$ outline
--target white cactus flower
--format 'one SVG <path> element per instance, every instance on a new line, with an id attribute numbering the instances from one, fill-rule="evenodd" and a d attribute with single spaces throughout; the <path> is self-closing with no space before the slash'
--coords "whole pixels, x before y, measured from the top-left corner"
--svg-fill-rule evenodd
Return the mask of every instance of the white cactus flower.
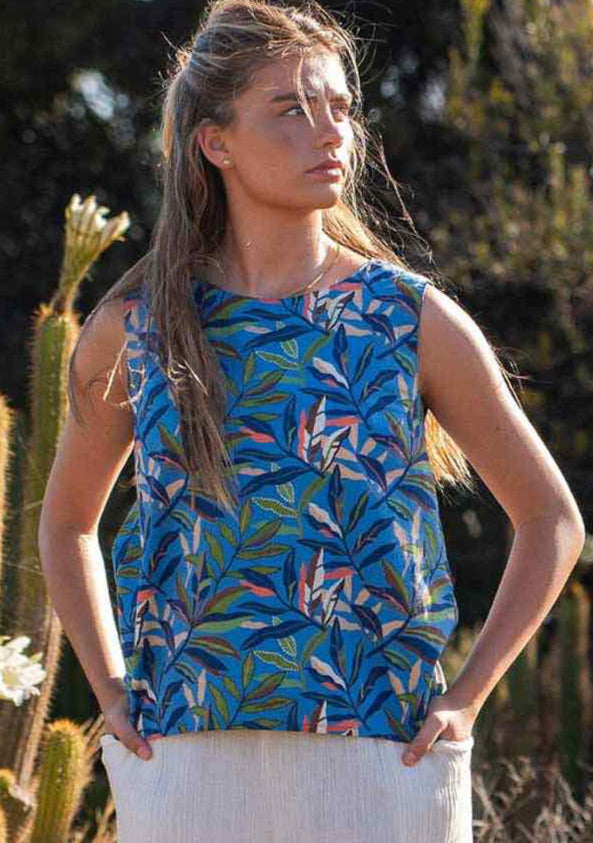
<path id="1" fill-rule="evenodd" d="M 129 228 L 130 222 L 128 213 L 124 212 L 110 220 L 104 219 L 110 209 L 105 206 L 98 206 L 94 195 L 89 196 L 82 203 L 80 195 L 75 193 L 72 197 L 65 211 L 65 239 L 64 254 L 60 278 L 60 287 L 63 293 L 69 292 L 79 284 L 91 266 L 106 249 L 115 241 L 124 239 L 122 235 Z"/>
<path id="2" fill-rule="evenodd" d="M 31 696 L 40 694 L 40 690 L 35 686 L 46 678 L 46 671 L 39 663 L 42 656 L 41 651 L 32 656 L 23 655 L 22 650 L 30 644 L 31 640 L 28 636 L 20 636 L 7 643 L 2 643 L 8 640 L 10 636 L 0 636 L 0 699 L 11 700 L 15 705 L 20 706 L 22 702 Z"/>

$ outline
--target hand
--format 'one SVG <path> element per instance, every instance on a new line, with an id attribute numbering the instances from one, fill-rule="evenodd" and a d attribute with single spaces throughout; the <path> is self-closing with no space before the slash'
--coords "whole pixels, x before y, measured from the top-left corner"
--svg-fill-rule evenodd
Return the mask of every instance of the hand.
<path id="1" fill-rule="evenodd" d="M 144 760 L 149 760 L 152 756 L 152 751 L 149 742 L 143 738 L 133 727 L 130 722 L 126 692 L 121 690 L 114 693 L 107 704 L 102 708 L 105 726 L 105 734 L 113 734 L 131 751 L 135 753 Z"/>
<path id="2" fill-rule="evenodd" d="M 429 703 L 423 725 L 413 740 L 409 744 L 403 756 L 403 762 L 409 765 L 417 763 L 439 738 L 444 740 L 461 741 L 472 736 L 472 729 L 477 716 L 477 713 L 473 707 L 464 707 L 454 701 L 449 691 L 432 698 Z"/>

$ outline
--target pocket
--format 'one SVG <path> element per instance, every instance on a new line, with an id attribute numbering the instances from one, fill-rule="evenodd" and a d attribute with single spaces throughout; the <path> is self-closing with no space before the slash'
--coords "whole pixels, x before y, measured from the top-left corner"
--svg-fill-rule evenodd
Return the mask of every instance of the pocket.
<path id="1" fill-rule="evenodd" d="M 121 745 L 121 741 L 112 733 L 104 733 L 100 738 L 100 744 L 103 748 L 113 743 Z"/>
<path id="2" fill-rule="evenodd" d="M 445 739 L 437 739 L 432 746 L 431 749 L 435 751 L 467 752 L 471 752 L 475 743 L 475 739 L 473 735 L 471 735 L 460 741 Z"/>

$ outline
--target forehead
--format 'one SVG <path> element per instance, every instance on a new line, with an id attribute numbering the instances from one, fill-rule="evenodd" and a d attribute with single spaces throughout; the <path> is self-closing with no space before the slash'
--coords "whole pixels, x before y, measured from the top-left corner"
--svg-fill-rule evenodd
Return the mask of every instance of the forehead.
<path id="1" fill-rule="evenodd" d="M 332 94 L 348 94 L 348 87 L 346 78 L 340 58 L 337 54 L 326 50 L 319 50 L 314 53 L 303 57 L 300 73 L 301 83 L 306 94 L 312 96 L 328 96 Z M 274 61 L 259 70 L 255 75 L 251 86 L 244 92 L 243 97 L 251 102 L 270 102 L 276 95 L 298 90 L 299 68 L 299 58 L 294 56 Z"/>

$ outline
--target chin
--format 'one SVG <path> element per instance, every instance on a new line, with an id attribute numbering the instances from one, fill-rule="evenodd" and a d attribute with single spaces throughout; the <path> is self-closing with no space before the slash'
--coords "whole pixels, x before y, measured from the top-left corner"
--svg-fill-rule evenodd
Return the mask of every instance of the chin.
<path id="1" fill-rule="evenodd" d="M 341 198 L 342 192 L 341 190 L 328 190 L 327 193 L 328 194 L 325 201 L 320 197 L 316 203 L 316 208 L 330 208 L 335 206 Z"/>
<path id="2" fill-rule="evenodd" d="M 310 195 L 314 195 L 316 202 L 326 202 L 330 204 L 330 206 L 339 200 L 343 192 L 343 184 L 336 182 L 332 183 L 318 183 Z"/>

